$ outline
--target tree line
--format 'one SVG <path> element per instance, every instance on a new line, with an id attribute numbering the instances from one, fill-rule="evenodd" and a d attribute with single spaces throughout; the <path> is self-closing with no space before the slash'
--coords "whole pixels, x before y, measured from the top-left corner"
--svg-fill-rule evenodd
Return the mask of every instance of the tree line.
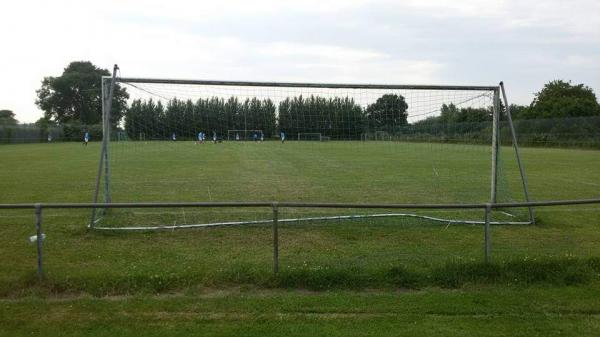
<path id="1" fill-rule="evenodd" d="M 174 132 L 179 139 L 195 138 L 199 131 L 210 135 L 214 132 L 221 136 L 226 135 L 228 130 L 261 130 L 266 138 L 271 137 L 281 132 L 294 136 L 299 133 L 320 133 L 334 139 L 360 139 L 362 133 L 370 128 L 393 131 L 398 127 L 408 124 L 406 111 L 408 107 L 402 95 L 386 94 L 364 109 L 350 97 L 339 97 L 327 98 L 313 95 L 289 97 L 276 104 L 270 99 L 248 98 L 242 101 L 233 96 L 226 99 L 218 97 L 202 98 L 195 101 L 189 100 L 171 99 L 166 104 L 152 99 L 145 100 L 135 99 L 125 113 L 124 119 L 125 131 L 130 139 L 170 139 Z"/>
<path id="2" fill-rule="evenodd" d="M 535 98 L 529 106 L 511 104 L 509 107 L 520 143 L 524 145 L 556 145 L 596 147 L 600 145 L 600 106 L 592 89 L 582 84 L 573 85 L 569 82 L 557 80 L 546 84 L 541 91 L 535 94 Z M 492 107 L 484 109 L 460 108 L 452 104 L 444 104 L 438 116 L 427 118 L 400 129 L 403 139 L 411 140 L 430 140 L 460 142 L 478 142 L 485 143 L 489 142 L 491 131 Z M 500 109 L 500 116 L 501 140 L 505 143 L 511 143 L 511 138 L 506 120 L 506 108 L 501 104 Z"/>
<path id="3" fill-rule="evenodd" d="M 242 101 L 235 97 L 231 97 L 227 99 L 216 97 L 193 100 L 170 99 L 165 105 L 160 101 L 135 99 L 126 111 L 124 120 L 125 130 L 130 139 L 170 139 L 174 132 L 179 139 L 190 138 L 195 138 L 199 132 L 205 132 L 210 139 L 213 132 L 221 136 L 226 134 L 228 130 L 262 130 L 266 137 L 274 135 L 276 131 L 275 104 L 269 99 L 261 100 L 257 98 L 247 99 Z"/>
<path id="4" fill-rule="evenodd" d="M 277 103 L 269 100 L 226 98 L 205 98 L 194 101 L 174 99 L 168 102 L 135 100 L 128 104 L 129 96 L 124 87 L 117 86 L 114 97 L 111 122 L 114 130 L 125 127 L 125 132 L 135 138 L 142 132 L 149 137 L 167 139 L 173 131 L 194 135 L 200 131 L 208 133 L 214 131 L 224 135 L 228 129 L 261 129 L 268 138 L 280 130 L 290 135 L 302 132 L 324 134 L 336 139 L 357 139 L 362 132 L 383 131 L 393 134 L 413 135 L 417 138 L 436 132 L 442 137 L 487 137 L 492 108 L 464 108 L 451 104 L 441 105 L 439 115 L 409 124 L 407 120 L 408 105 L 401 95 L 384 95 L 368 106 L 362 107 L 349 97 L 328 98 L 316 96 L 304 96 L 290 97 Z M 108 70 L 100 68 L 87 61 L 71 62 L 60 76 L 44 78 L 38 91 L 36 104 L 44 111 L 44 116 L 34 124 L 41 130 L 61 130 L 61 139 L 79 139 L 84 131 L 90 131 L 93 140 L 101 138 L 101 129 L 98 125 L 101 120 L 100 78 L 110 74 Z M 595 120 L 600 119 L 600 106 L 592 89 L 582 84 L 556 80 L 545 84 L 529 105 L 511 105 L 510 109 L 516 124 L 528 126 L 520 131 L 520 135 L 529 134 L 531 139 L 544 139 L 560 137 L 573 137 L 580 134 L 592 135 L 600 133 Z M 17 126 L 12 111 L 0 112 L 0 123 L 6 135 Z"/>

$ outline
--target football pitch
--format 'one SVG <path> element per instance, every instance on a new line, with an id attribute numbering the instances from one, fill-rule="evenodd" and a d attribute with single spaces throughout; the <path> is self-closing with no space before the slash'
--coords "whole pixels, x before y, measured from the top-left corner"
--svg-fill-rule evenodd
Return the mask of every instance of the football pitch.
<path id="1" fill-rule="evenodd" d="M 27 238 L 35 233 L 33 211 L 0 210 L 0 335 L 58 335 L 71 330 L 73 335 L 284 335 L 463 335 L 465 330 L 478 335 L 529 335 L 592 334 L 600 328 L 600 281 L 600 205 L 536 208 L 537 225 L 501 225 L 492 227 L 492 264 L 483 264 L 483 230 L 481 225 L 451 224 L 404 217 L 281 223 L 280 228 L 280 274 L 272 275 L 272 235 L 270 225 L 261 225 L 134 233 L 89 231 L 90 210 L 43 210 L 45 282 L 38 284 L 35 278 L 35 248 Z M 198 144 L 183 142 L 124 142 L 111 144 L 112 201 L 287 201 L 377 203 L 453 203 L 486 202 L 489 198 L 490 146 L 429 143 L 356 142 L 234 142 Z M 0 145 L 0 203 L 65 202 L 91 202 L 98 165 L 100 143 Z M 574 149 L 522 148 L 522 155 L 533 200 L 598 198 L 600 187 L 600 151 Z M 175 224 L 270 219 L 271 209 L 175 209 L 113 209 L 100 223 L 110 226 L 125 224 Z M 499 200 L 523 200 L 518 172 L 510 147 L 502 147 Z M 369 213 L 365 210 L 281 209 L 280 218 Z M 482 211 L 433 211 L 416 213 L 445 218 L 483 219 Z M 523 209 L 509 216 L 521 217 Z"/>

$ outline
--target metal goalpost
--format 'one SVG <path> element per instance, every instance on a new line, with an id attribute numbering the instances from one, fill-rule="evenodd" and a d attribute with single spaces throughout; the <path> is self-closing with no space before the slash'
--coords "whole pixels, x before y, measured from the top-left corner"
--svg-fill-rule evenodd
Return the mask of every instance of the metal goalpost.
<path id="1" fill-rule="evenodd" d="M 390 90 L 428 90 L 475 91 L 490 92 L 493 96 L 491 142 L 491 163 L 489 204 L 497 203 L 499 164 L 500 134 L 500 124 L 501 106 L 503 105 L 512 141 L 512 146 L 519 172 L 522 190 L 526 202 L 531 202 L 525 173 L 505 89 L 502 82 L 494 86 L 433 85 L 399 85 L 365 84 L 313 83 L 279 82 L 218 81 L 210 80 L 193 80 L 146 78 L 127 78 L 117 77 L 118 66 L 114 64 L 112 76 L 102 76 L 102 125 L 103 135 L 93 197 L 93 203 L 112 203 L 111 192 L 110 139 L 111 131 L 111 117 L 112 103 L 115 86 L 120 83 L 133 84 L 142 83 L 178 85 L 209 85 L 216 86 L 285 88 L 347 89 L 351 90 L 360 89 L 369 90 L 373 89 Z M 88 228 L 103 228 L 96 225 L 102 217 L 105 211 L 93 208 Z M 354 218 L 362 218 L 362 215 L 352 216 L 345 215 L 337 217 L 311 217 L 306 219 L 315 220 L 324 220 Z M 432 217 L 422 216 L 423 218 L 450 223 L 481 223 L 477 221 L 458 221 Z M 514 223 L 536 223 L 533 208 L 528 206 L 528 222 L 511 222 Z M 262 132 L 262 130 L 228 130 L 228 139 L 235 138 L 235 132 Z M 401 216 L 422 217 L 414 214 L 373 214 L 374 217 L 391 216 Z M 322 133 L 302 133 L 297 134 L 299 141 L 302 135 L 316 135 L 321 141 Z M 297 221 L 303 221 L 302 217 L 297 219 L 281 219 L 280 222 Z M 260 221 L 232 222 L 236 224 L 255 223 L 264 223 Z M 359 139 L 366 139 L 367 133 L 361 133 Z M 197 227 L 205 227 L 213 224 L 198 224 Z M 185 225 L 180 228 L 194 227 L 194 225 Z M 99 200 L 102 193 L 103 200 Z"/>
<path id="2" fill-rule="evenodd" d="M 260 140 L 261 135 L 263 135 L 263 130 L 262 130 L 241 129 L 237 130 L 227 130 L 227 140 L 237 140 L 238 136 L 239 136 L 239 140 L 252 140 L 253 135 L 256 134 L 259 140 Z"/>
<path id="3" fill-rule="evenodd" d="M 304 140 L 313 141 L 321 141 L 322 139 L 322 134 L 320 133 L 298 133 L 297 138 L 298 141 Z M 310 138 L 313 137 L 315 138 Z"/>

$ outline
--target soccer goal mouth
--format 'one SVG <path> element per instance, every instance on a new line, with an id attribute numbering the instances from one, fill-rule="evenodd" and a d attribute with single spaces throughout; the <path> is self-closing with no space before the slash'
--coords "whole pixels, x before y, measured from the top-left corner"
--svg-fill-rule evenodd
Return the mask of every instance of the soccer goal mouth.
<path id="1" fill-rule="evenodd" d="M 436 224 L 441 225 L 484 225 L 486 220 L 470 220 L 446 218 L 442 216 L 434 216 L 412 213 L 390 212 L 388 213 L 378 213 L 370 214 L 364 213 L 354 214 L 319 216 L 313 216 L 289 218 L 280 218 L 276 220 L 280 223 L 285 224 L 322 223 L 358 220 L 393 219 L 396 218 L 421 220 L 420 223 Z M 264 219 L 210 222 L 198 223 L 176 223 L 168 225 L 139 225 L 125 226 L 121 225 L 103 226 L 93 226 L 92 228 L 96 230 L 107 231 L 163 231 L 183 229 L 195 229 L 234 226 L 261 225 L 269 225 L 273 223 L 273 219 L 264 218 Z M 505 211 L 498 211 L 497 216 L 498 220 L 493 220 L 488 223 L 492 225 L 527 225 L 532 223 L 529 221 L 518 221 L 516 216 Z M 155 212 L 145 212 L 142 214 L 155 214 Z M 178 214 L 182 212 L 172 212 Z M 100 222 L 99 218 L 96 223 Z M 440 209 L 440 213 L 444 212 Z"/>
<path id="2" fill-rule="evenodd" d="M 412 204 L 529 201 L 525 176 L 503 86 L 410 85 L 222 81 L 116 77 L 116 71 L 112 77 L 102 77 L 103 138 L 93 198 L 93 203 L 118 201 L 157 200 L 176 202 L 180 200 L 290 200 L 367 203 L 403 202 Z M 144 216 L 148 221 L 138 221 L 135 214 L 111 210 L 98 212 L 94 209 L 89 224 L 90 228 L 102 230 L 160 230 L 266 224 L 272 221 L 268 215 L 221 214 L 217 217 L 194 217 L 190 213 L 166 211 Z M 296 223 L 386 219 L 408 219 L 446 224 L 484 224 L 482 214 L 447 216 L 432 211 L 363 213 L 345 211 L 295 214 L 279 219 L 281 223 Z M 530 208 L 526 216 L 494 210 L 493 224 L 523 224 L 535 222 Z M 113 93 L 117 88 L 128 92 L 127 109 L 118 123 L 111 122 Z"/>

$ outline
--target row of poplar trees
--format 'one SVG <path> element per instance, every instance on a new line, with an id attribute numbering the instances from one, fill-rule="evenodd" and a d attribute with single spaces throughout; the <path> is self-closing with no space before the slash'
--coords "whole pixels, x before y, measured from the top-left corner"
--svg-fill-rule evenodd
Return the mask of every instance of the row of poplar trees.
<path id="1" fill-rule="evenodd" d="M 388 130 L 407 124 L 407 104 L 401 95 L 385 95 L 364 109 L 351 98 L 347 97 L 326 98 L 317 96 L 299 96 L 287 98 L 276 105 L 272 100 L 254 98 L 241 100 L 236 97 L 226 99 L 217 97 L 199 99 L 195 101 L 189 100 L 171 99 L 165 104 L 158 100 L 134 100 L 125 114 L 125 131 L 130 139 L 170 139 L 174 133 L 178 139 L 196 139 L 198 132 L 204 132 L 209 140 L 214 132 L 220 137 L 227 137 L 228 130 L 262 130 L 266 139 L 284 131 L 288 137 L 296 137 L 298 133 L 320 133 L 333 139 L 360 139 L 361 134 L 369 129 Z"/>

